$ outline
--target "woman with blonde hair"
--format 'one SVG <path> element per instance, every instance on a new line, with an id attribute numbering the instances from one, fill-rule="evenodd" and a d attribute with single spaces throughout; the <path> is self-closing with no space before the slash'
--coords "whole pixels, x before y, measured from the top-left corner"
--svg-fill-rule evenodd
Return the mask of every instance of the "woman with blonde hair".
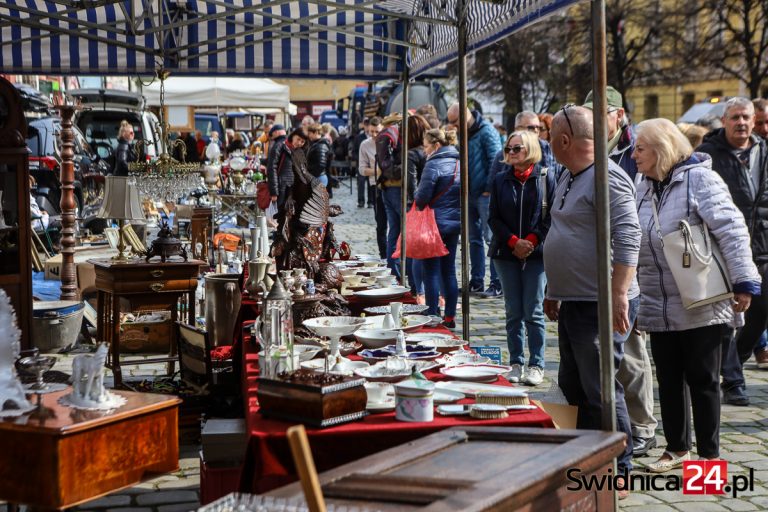
<path id="1" fill-rule="evenodd" d="M 556 185 L 554 173 L 547 173 L 542 162 L 541 146 L 535 133 L 521 129 L 509 135 L 503 149 L 503 166 L 495 175 L 491 185 L 489 215 L 488 222 L 493 236 L 489 253 L 500 281 L 505 303 L 507 341 L 512 369 L 508 380 L 515 382 L 522 381 L 530 385 L 539 385 L 543 380 L 545 341 L 545 322 L 543 308 L 544 293 L 546 284 L 542 254 L 542 246 L 550 224 L 548 206 L 551 202 Z M 525 363 L 524 350 L 527 332 L 529 355 L 527 372 L 522 371 Z"/>
<path id="2" fill-rule="evenodd" d="M 694 152 L 690 142 L 671 121 L 664 119 L 649 119 L 638 124 L 635 149 L 632 156 L 642 177 L 637 189 L 638 214 L 642 231 L 638 270 L 641 298 L 637 329 L 649 332 L 659 389 L 659 397 L 667 449 L 656 462 L 648 465 L 650 471 L 659 473 L 680 467 L 691 457 L 691 408 L 699 459 L 717 459 L 719 454 L 721 342 L 729 331 L 735 313 L 743 313 L 749 307 L 752 296 L 760 293 L 760 275 L 752 260 L 749 234 L 743 215 L 734 204 L 726 184 L 717 172 L 713 172 L 711 156 Z M 681 294 L 664 254 L 663 237 L 680 231 L 681 221 L 687 221 L 694 230 L 706 228 L 719 248 L 732 284 L 734 298 L 696 307 L 684 308 Z"/>
<path id="3" fill-rule="evenodd" d="M 422 209 L 428 206 L 434 210 L 437 227 L 443 242 L 448 250 L 447 256 L 422 259 L 426 303 L 429 307 L 428 311 L 430 315 L 440 315 L 439 299 L 441 290 L 445 299 L 444 326 L 454 329 L 458 292 L 455 263 L 456 253 L 460 231 L 460 198 L 459 153 L 455 146 L 457 142 L 456 132 L 439 129 L 430 129 L 424 134 L 423 149 L 427 159 L 414 197 L 416 208 Z"/>
<path id="4" fill-rule="evenodd" d="M 123 120 L 120 125 L 118 133 L 118 143 L 115 154 L 115 162 L 113 170 L 113 175 L 118 176 L 128 176 L 128 164 L 136 161 L 137 157 L 133 145 L 135 135 L 133 125 L 126 120 Z"/>

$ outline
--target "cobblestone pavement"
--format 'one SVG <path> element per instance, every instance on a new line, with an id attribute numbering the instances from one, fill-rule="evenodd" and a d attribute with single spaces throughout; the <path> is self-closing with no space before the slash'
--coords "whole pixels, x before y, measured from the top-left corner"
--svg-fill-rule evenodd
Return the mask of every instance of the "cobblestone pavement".
<path id="1" fill-rule="evenodd" d="M 678 491 L 657 491 L 635 492 L 621 504 L 621 510 L 649 512 L 678 511 L 689 512 L 768 510 L 768 451 L 764 443 L 768 442 L 768 418 L 764 412 L 768 401 L 768 371 L 760 370 L 751 362 L 746 365 L 745 371 L 751 403 L 750 407 L 722 406 L 721 455 L 729 462 L 728 475 L 743 475 L 754 469 L 755 484 L 753 489 L 742 493 L 737 498 L 706 495 L 684 495 Z M 81 506 L 77 510 L 90 510 L 123 512 L 144 511 L 170 512 L 190 510 L 196 508 L 199 497 L 199 485 L 198 446 L 181 446 L 180 468 L 177 472 L 159 477 L 134 487 Z M 372 208 L 356 208 L 356 190 L 351 195 L 346 182 L 342 182 L 342 187 L 335 190 L 332 202 L 340 204 L 346 213 L 336 220 L 336 239 L 349 241 L 354 254 L 377 254 Z M 505 345 L 503 298 L 481 299 L 471 298 L 472 341 L 487 344 Z M 547 390 L 556 378 L 559 361 L 554 324 L 548 324 L 546 381 L 535 390 Z M 162 366 L 123 367 L 134 377 L 163 373 Z M 661 447 L 651 451 L 649 457 L 637 460 L 637 471 L 642 471 L 641 464 L 651 462 L 663 452 Z M 57 368 L 66 371 L 70 358 L 64 357 Z M 665 444 L 660 425 L 656 435 L 660 447 Z M 657 402 L 656 413 L 659 418 Z"/>

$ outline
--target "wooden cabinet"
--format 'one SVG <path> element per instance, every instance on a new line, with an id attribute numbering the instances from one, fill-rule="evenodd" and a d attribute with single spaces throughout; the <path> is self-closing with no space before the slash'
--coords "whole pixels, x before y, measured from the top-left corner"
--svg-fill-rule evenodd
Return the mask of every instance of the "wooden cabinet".
<path id="1" fill-rule="evenodd" d="M 123 386 L 121 364 L 145 364 L 161 362 L 168 362 L 168 373 L 172 375 L 177 357 L 176 328 L 171 329 L 170 352 L 167 356 L 147 359 L 137 359 L 121 362 L 120 325 L 120 313 L 141 310 L 171 310 L 171 326 L 179 319 L 187 323 L 194 323 L 195 315 L 195 303 L 194 296 L 198 283 L 198 274 L 200 266 L 203 262 L 194 260 L 183 262 L 153 262 L 147 263 L 142 259 L 136 259 L 125 262 L 95 259 L 88 262 L 94 264 L 95 274 L 95 285 L 98 291 L 98 323 L 97 340 L 110 342 L 110 354 L 106 366 L 113 371 L 115 388 Z M 179 303 L 184 306 L 180 312 Z"/>
<path id="2" fill-rule="evenodd" d="M 64 509 L 122 488 L 137 484 L 149 474 L 170 472 L 178 469 L 178 406 L 182 401 L 172 396 L 121 391 L 115 392 L 127 398 L 126 404 L 113 411 L 88 411 L 65 407 L 57 401 L 70 390 L 66 390 L 43 395 L 40 408 L 19 418 L 10 418 L 0 421 L 0 499 L 14 503 L 28 504 L 38 510 Z"/>
<path id="3" fill-rule="evenodd" d="M 16 313 L 18 325 L 21 331 L 21 345 L 23 349 L 31 348 L 32 296 L 31 248 L 30 195 L 28 160 L 28 153 L 26 145 L 26 124 L 22 107 L 22 100 L 16 88 L 0 76 L 0 276 L 0 286 L 9 296 Z"/>

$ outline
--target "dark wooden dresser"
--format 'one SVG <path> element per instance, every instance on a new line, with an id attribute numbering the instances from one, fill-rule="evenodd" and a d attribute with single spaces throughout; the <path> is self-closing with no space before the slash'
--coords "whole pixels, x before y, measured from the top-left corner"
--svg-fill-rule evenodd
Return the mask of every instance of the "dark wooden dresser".
<path id="1" fill-rule="evenodd" d="M 127 262 L 117 262 L 107 259 L 99 259 L 89 260 L 95 267 L 95 286 L 98 291 L 98 326 L 97 333 L 98 341 L 110 342 L 110 354 L 106 366 L 113 371 L 115 388 L 123 386 L 121 364 L 144 364 L 162 362 L 168 363 L 168 372 L 172 375 L 177 357 L 176 329 L 171 329 L 170 352 L 167 356 L 147 359 L 120 360 L 120 312 L 170 310 L 172 326 L 179 320 L 193 324 L 195 317 L 195 303 L 194 296 L 198 283 L 198 274 L 202 261 L 193 260 L 176 262 L 148 262 L 138 258 Z"/>

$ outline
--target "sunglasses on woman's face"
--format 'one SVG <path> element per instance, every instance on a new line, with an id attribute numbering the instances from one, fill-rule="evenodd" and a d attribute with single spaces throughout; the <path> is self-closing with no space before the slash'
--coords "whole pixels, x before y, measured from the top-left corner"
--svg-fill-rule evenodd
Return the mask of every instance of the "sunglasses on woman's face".
<path id="1" fill-rule="evenodd" d="M 517 154 L 521 152 L 521 151 L 525 149 L 523 145 L 517 145 L 510 147 L 508 146 L 504 148 L 504 152 L 508 154 L 511 153 Z"/>

